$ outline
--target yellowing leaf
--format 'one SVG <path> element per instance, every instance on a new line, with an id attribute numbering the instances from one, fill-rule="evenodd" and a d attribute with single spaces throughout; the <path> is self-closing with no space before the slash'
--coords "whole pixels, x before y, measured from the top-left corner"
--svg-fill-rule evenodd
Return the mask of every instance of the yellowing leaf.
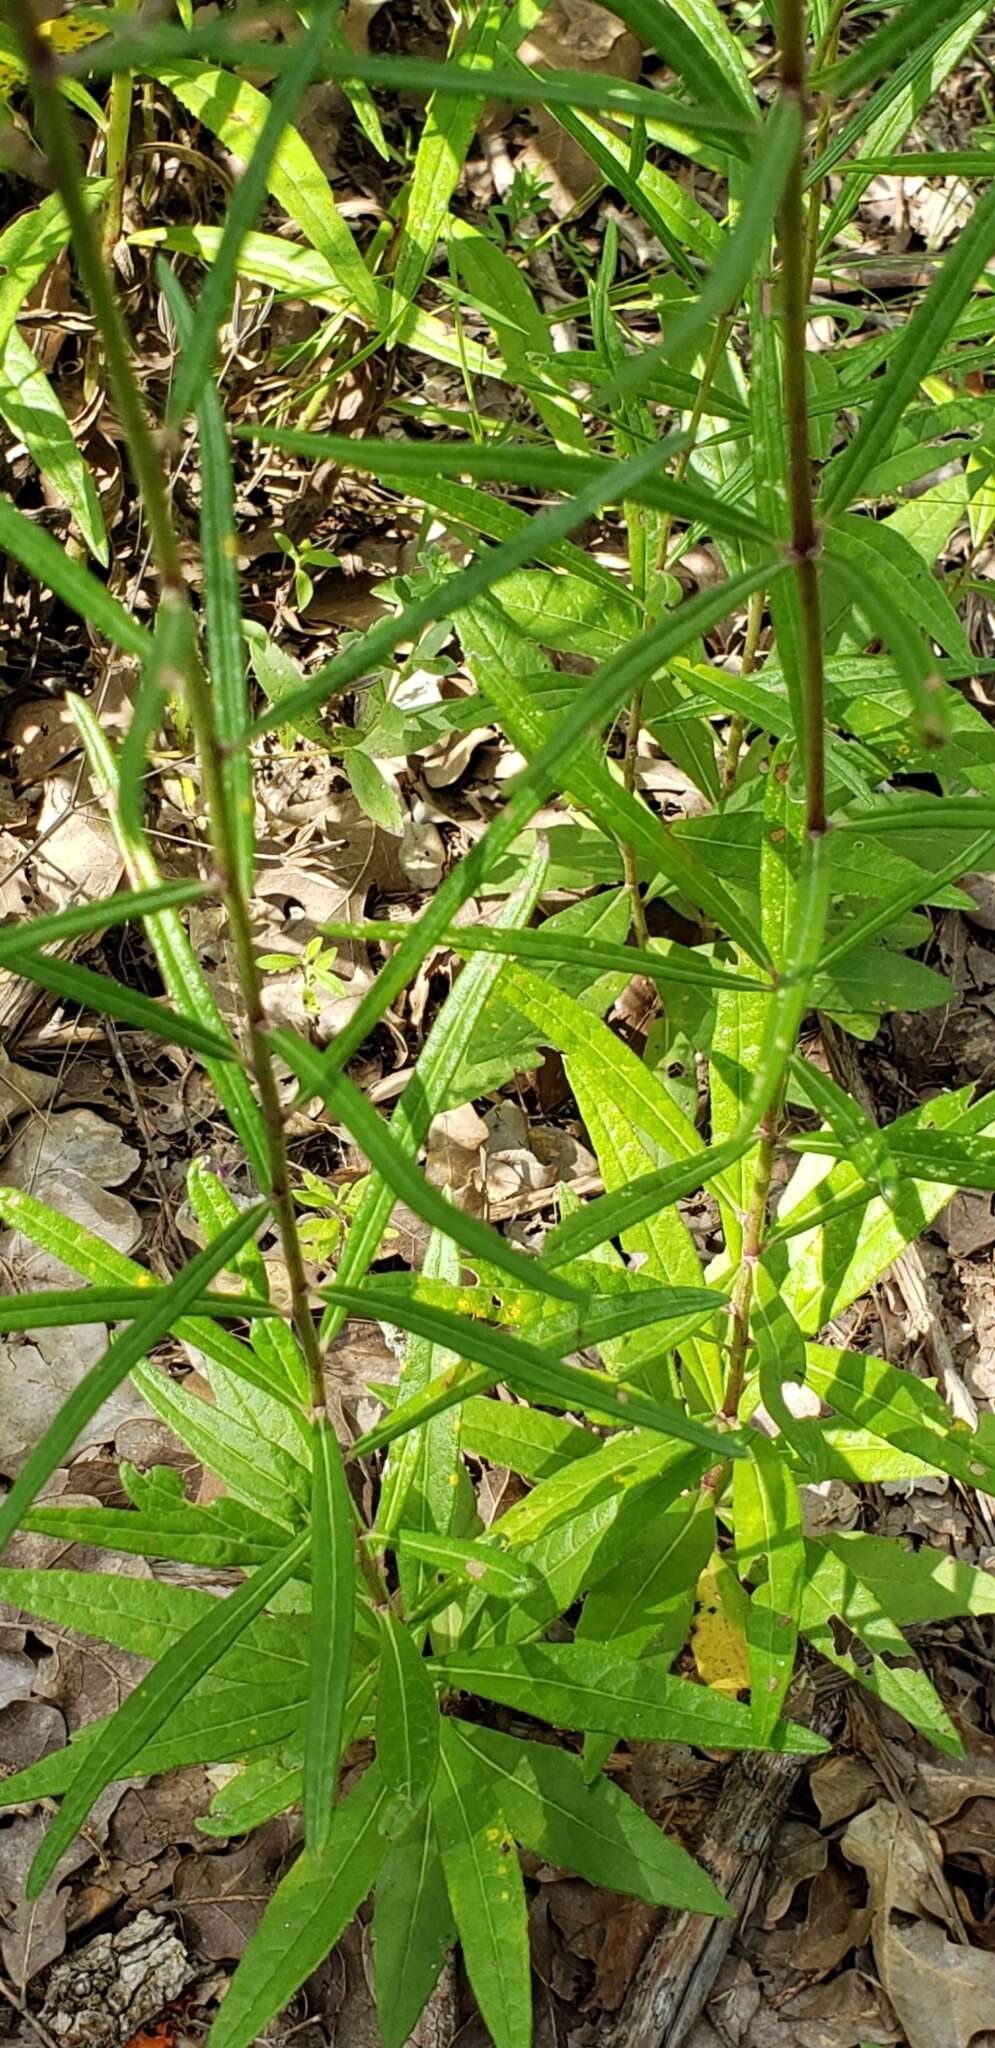
<path id="1" fill-rule="evenodd" d="M 728 1613 L 720 1583 L 720 1568 L 714 1558 L 699 1578 L 691 1642 L 698 1673 L 704 1684 L 727 1697 L 733 1698 L 750 1687 L 748 1649 L 744 1631 Z"/>

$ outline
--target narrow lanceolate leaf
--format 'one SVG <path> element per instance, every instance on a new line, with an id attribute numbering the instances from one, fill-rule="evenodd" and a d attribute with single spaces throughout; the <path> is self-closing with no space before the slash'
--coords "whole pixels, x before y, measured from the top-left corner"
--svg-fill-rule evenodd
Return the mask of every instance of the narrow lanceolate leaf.
<path id="1" fill-rule="evenodd" d="M 740 1575 L 744 1577 L 762 1556 L 767 1558 L 768 1579 L 756 1589 L 749 1604 L 747 1627 L 753 1717 L 758 1747 L 765 1747 L 775 1727 L 794 1668 L 800 1606 L 805 1579 L 805 1556 L 798 1488 L 782 1452 L 775 1444 L 758 1435 L 752 1461 L 740 1461 L 734 1472 L 734 1522 Z"/>
<path id="2" fill-rule="evenodd" d="M 43 1290 L 0 1300 L 0 1333 L 46 1327 L 71 1327 L 75 1324 L 110 1323 L 127 1320 L 144 1311 L 149 1299 L 148 1289 L 127 1289 L 108 1291 L 96 1288 Z M 266 1316 L 274 1313 L 269 1303 L 249 1297 L 207 1294 L 198 1299 L 190 1311 L 195 1315 L 233 1319 L 243 1316 Z"/>
<path id="3" fill-rule="evenodd" d="M 782 99 L 775 105 L 755 149 L 751 174 L 744 177 L 745 200 L 736 226 L 723 242 L 722 249 L 694 302 L 669 325 L 665 342 L 626 363 L 594 396 L 599 406 L 610 406 L 644 388 L 664 364 L 688 350 L 739 298 L 767 243 L 791 162 L 798 147 L 801 117 L 796 107 Z"/>
<path id="4" fill-rule="evenodd" d="M 208 2048 L 252 2048 L 262 2030 L 282 2011 L 314 1969 L 324 1960 L 376 1881 L 389 1847 L 379 1825 L 386 1795 L 375 1763 L 336 1809 L 331 1838 L 322 1857 L 306 1849 L 279 1884 L 239 1964 L 208 2037 Z"/>
<path id="5" fill-rule="evenodd" d="M 547 1862 L 573 1870 L 595 1884 L 657 1904 L 725 1916 L 730 1912 L 716 1886 L 685 1851 L 672 1842 L 616 1784 L 603 1777 L 587 1785 L 579 1758 L 557 1746 L 517 1739 L 494 1730 L 452 1718 L 447 1727 L 464 1746 L 479 1779 L 490 1779 L 517 1838 Z"/>
<path id="6" fill-rule="evenodd" d="M 447 1888 L 469 1978 L 495 2048 L 528 2048 L 532 2038 L 532 2006 L 526 1904 L 522 1876 L 514 1841 L 492 1779 L 483 1780 L 475 1762 L 448 1720 L 443 1720 L 439 1776 L 432 1805 Z"/>
<path id="7" fill-rule="evenodd" d="M 486 831 L 440 885 L 434 897 L 380 973 L 320 1061 L 326 1078 L 343 1070 L 390 1005 L 407 984 L 437 940 L 500 857 L 507 853 L 542 801 L 560 781 L 563 765 L 590 735 L 592 726 L 604 727 L 630 697 L 639 683 L 662 667 L 693 638 L 706 631 L 761 584 L 769 584 L 782 570 L 783 564 L 774 560 L 690 599 L 661 623 L 652 627 L 578 689 L 552 735 L 542 745 L 518 781 L 508 802 Z M 364 673 L 373 659 L 375 628 L 361 643 L 369 659 L 360 655 L 355 674 Z M 437 591 L 432 617 L 450 608 Z M 457 576 L 447 586 L 450 601 L 456 596 Z"/>
<path id="8" fill-rule="evenodd" d="M 921 48 L 935 27 L 942 26 L 950 30 L 974 10 L 974 0 L 961 0 L 960 6 L 951 5 L 951 0 L 908 0 L 869 36 L 861 38 L 859 46 L 843 59 L 813 74 L 811 81 L 815 88 L 840 102 L 845 101 L 875 79 L 890 71 L 910 49 Z"/>
<path id="9" fill-rule="evenodd" d="M 845 509 L 859 493 L 862 482 L 885 453 L 906 406 L 915 396 L 922 377 L 928 374 L 942 346 L 970 298 L 978 278 L 995 251 L 995 185 L 977 204 L 968 225 L 961 231 L 919 307 L 906 324 L 875 395 L 843 456 L 834 464 L 831 483 L 820 509 L 826 518 Z"/>
<path id="10" fill-rule="evenodd" d="M 538 1262 L 515 1250 L 493 1228 L 455 1208 L 422 1174 L 365 1096 L 343 1073 L 329 1075 L 321 1054 L 295 1032 L 280 1028 L 270 1033 L 273 1045 L 307 1091 L 328 1102 L 398 1199 L 402 1199 L 433 1228 L 452 1238 L 471 1257 L 483 1258 L 527 1286 L 537 1288 L 561 1300 L 583 1300 L 583 1290 L 571 1282 L 546 1274 Z"/>
<path id="11" fill-rule="evenodd" d="M 331 1832 L 351 1663 L 355 1604 L 355 1542 L 351 1499 L 337 1440 L 327 1415 L 316 1418 L 313 1436 L 314 1452 L 311 1525 L 312 1537 L 311 1573 L 312 1585 L 311 1679 L 304 1763 L 304 1831 L 309 1851 L 322 1853 Z"/>
<path id="12" fill-rule="evenodd" d="M 463 165 L 485 103 L 485 92 L 430 100 L 417 150 L 394 279 L 394 292 L 388 340 L 393 339 L 410 303 L 416 298 L 429 269 Z M 487 0 L 474 13 L 460 51 L 460 60 L 467 70 L 478 69 L 484 72 L 491 66 L 502 21 L 502 8 L 493 0 Z"/>
<path id="13" fill-rule="evenodd" d="M 236 1641 L 243 1631 L 286 1581 L 304 1566 L 309 1538 L 302 1536 L 270 1562 L 260 1567 L 228 1598 L 217 1600 L 201 1620 L 172 1646 L 111 1718 L 68 1787 L 57 1815 L 47 1832 L 33 1862 L 27 1885 L 28 1897 L 37 1899 L 104 1787 L 126 1774 L 127 1766 L 190 1691 Z"/>
<path id="14" fill-rule="evenodd" d="M 103 974 L 98 973 L 77 962 L 64 961 L 39 952 L 22 952 L 10 944 L 2 951 L 2 964 L 12 972 L 96 1014 L 110 1016 L 135 1029 L 147 1032 L 168 1043 L 183 1045 L 206 1058 L 233 1062 L 239 1058 L 233 1043 L 198 1022 Z"/>
<path id="15" fill-rule="evenodd" d="M 182 922 L 175 911 L 167 910 L 148 916 L 147 929 L 166 988 L 176 1008 L 211 1030 L 225 1036 L 225 1026 L 217 1004 L 194 953 Z M 127 832 L 120 812 L 119 763 L 106 735 L 88 703 L 71 695 L 67 700 L 73 720 L 82 737 L 94 783 L 107 800 L 112 827 L 129 875 L 136 886 L 155 887 L 161 878 L 144 834 Z M 266 1189 L 269 1179 L 269 1154 L 261 1114 L 247 1073 L 238 1062 L 207 1062 L 208 1072 L 254 1170 L 259 1185 Z"/>
<path id="16" fill-rule="evenodd" d="M 656 1659 L 626 1660 L 599 1645 L 576 1641 L 564 1644 L 540 1644 L 455 1652 L 436 1661 L 438 1674 L 444 1683 L 527 1712 L 561 1727 L 596 1731 L 637 1740 L 684 1742 L 733 1750 L 757 1747 L 752 1713 L 737 1703 L 672 1675 Z M 798 1724 L 778 1722 L 764 1746 L 789 1753 L 820 1753 L 828 1746 L 822 1739 Z"/>
<path id="17" fill-rule="evenodd" d="M 269 1215 L 269 1204 L 262 1201 L 243 1213 L 227 1231 L 190 1261 L 168 1286 L 151 1293 L 145 1312 L 135 1317 L 129 1327 L 113 1340 L 107 1351 L 73 1391 L 35 1447 L 0 1506 L 0 1552 L 6 1544 L 32 1500 L 73 1445 L 81 1431 L 129 1373 L 197 1302 L 212 1279 Z"/>
<path id="18" fill-rule="evenodd" d="M 75 613 L 115 647 L 144 660 L 151 650 L 151 635 L 83 565 L 75 561 L 49 533 L 29 519 L 7 499 L 0 496 L 0 547 L 18 561 L 37 581 L 54 592 Z"/>
<path id="19" fill-rule="evenodd" d="M 479 1585 L 492 1597 L 521 1598 L 534 1591 L 538 1583 L 537 1575 L 525 1562 L 503 1552 L 493 1543 L 438 1535 L 430 1531 L 413 1531 L 403 1527 L 390 1544 L 398 1553 L 420 1559 L 440 1570 L 458 1574 Z"/>
<path id="20" fill-rule="evenodd" d="M 642 975 L 663 985 L 672 983 L 764 991 L 770 985 L 751 976 L 739 977 L 729 969 L 679 943 L 655 939 L 653 951 L 586 938 L 571 938 L 569 933 L 543 927 L 510 931 L 494 926 L 448 927 L 438 944 L 460 954 L 490 953 L 541 966 L 561 964 L 587 966 L 600 971 Z M 411 929 L 407 921 L 380 920 L 357 923 L 330 921 L 321 928 L 331 938 L 400 943 Z"/>
<path id="21" fill-rule="evenodd" d="M 383 2048 L 405 2048 L 436 1982 L 456 1935 L 431 1812 L 426 1805 L 403 1836 L 392 1844 L 377 1882 L 373 1921 L 374 1989 Z"/>
<path id="22" fill-rule="evenodd" d="M 15 955 L 28 956 L 50 945 L 65 944 L 78 937 L 111 928 L 201 899 L 211 893 L 209 885 L 198 881 L 176 881 L 138 890 L 121 892 L 101 901 L 70 906 L 65 909 L 0 928 L 0 967 L 10 966 Z"/>
<path id="23" fill-rule="evenodd" d="M 0 415 L 17 440 L 23 441 L 43 477 L 68 507 L 91 553 L 102 565 L 108 562 L 108 544 L 98 494 L 58 395 L 21 333 L 16 329 L 9 334 L 0 354 Z"/>
<path id="24" fill-rule="evenodd" d="M 328 29 L 335 17 L 334 0 L 321 0 L 313 9 L 306 32 L 295 45 L 292 60 L 276 84 L 253 138 L 253 147 L 242 174 L 233 189 L 216 257 L 202 284 L 191 328 L 181 355 L 170 397 L 168 415 L 172 424 L 181 421 L 213 374 L 218 332 L 228 313 L 242 240 L 255 224 L 267 190 L 271 186 L 273 167 L 287 128 L 318 66 Z M 303 151 L 299 136 L 292 138 Z"/>
<path id="25" fill-rule="evenodd" d="M 194 393 L 202 484 L 200 531 L 207 661 L 214 726 L 222 751 L 221 778 L 234 846 L 238 880 L 245 893 L 251 892 L 254 858 L 254 806 L 251 759 L 239 746 L 251 724 L 245 669 L 245 644 L 242 626 L 232 464 L 226 422 L 215 380 L 205 376 Z M 158 267 L 159 282 L 165 291 L 184 347 L 191 336 L 192 316 L 177 281 L 163 261 Z"/>
<path id="26" fill-rule="evenodd" d="M 495 1379 L 522 1386 L 541 1400 L 634 1427 L 639 1425 L 704 1448 L 721 1458 L 747 1455 L 741 1434 L 709 1429 L 673 1406 L 652 1400 L 589 1369 L 564 1364 L 540 1348 L 488 1326 L 367 1285 L 357 1288 L 330 1287 L 325 1294 L 357 1314 L 380 1316 L 483 1366 Z M 464 1397 L 457 1373 L 445 1374 L 454 1402 Z M 482 1391 L 479 1379 L 464 1383 L 467 1393 Z M 392 1415 L 383 1427 L 393 1435 L 399 1416 Z M 418 1396 L 412 1406 L 417 1413 Z"/>
<path id="27" fill-rule="evenodd" d="M 376 1723 L 377 1757 L 389 1801 L 381 1824 L 392 1840 L 404 1835 L 420 1810 L 426 1805 L 435 1781 L 439 1757 L 439 1709 L 429 1669 L 409 1630 L 388 1608 L 381 1613 L 381 1652 Z"/>

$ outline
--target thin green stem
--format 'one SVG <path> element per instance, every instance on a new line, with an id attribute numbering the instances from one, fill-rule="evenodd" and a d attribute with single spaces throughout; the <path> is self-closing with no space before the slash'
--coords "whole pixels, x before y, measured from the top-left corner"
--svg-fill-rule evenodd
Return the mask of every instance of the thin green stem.
<path id="1" fill-rule="evenodd" d="M 105 174 L 110 185 L 104 210 L 101 242 L 104 264 L 109 270 L 121 234 L 125 184 L 128 162 L 133 84 L 130 72 L 118 72 L 112 78 L 108 103 L 108 122 L 105 144 Z"/>
<path id="2" fill-rule="evenodd" d="M 825 780 L 825 699 L 820 581 L 818 563 L 820 543 L 815 521 L 806 370 L 806 325 L 808 300 L 804 198 L 805 124 L 785 185 L 779 221 L 779 238 L 782 274 L 782 310 L 791 543 L 800 611 L 802 650 L 802 740 L 806 793 L 806 827 L 810 834 L 822 834 L 827 828 Z M 807 115 L 805 84 L 805 0 L 781 0 L 780 82 L 782 95 L 795 99 Z"/>
<path id="3" fill-rule="evenodd" d="M 744 1387 L 750 1343 L 750 1323 L 756 1265 L 764 1249 L 777 1137 L 783 1108 L 784 1084 L 768 1110 L 762 1125 L 749 1207 L 744 1219 L 741 1255 L 731 1297 L 729 1361 L 722 1411 L 725 1416 L 735 1419 Z"/>
<path id="4" fill-rule="evenodd" d="M 324 1378 L 291 1192 L 282 1110 L 274 1065 L 265 1034 L 261 979 L 256 961 L 248 902 L 239 877 L 234 825 L 225 796 L 222 753 L 216 730 L 208 680 L 202 664 L 162 458 L 135 377 L 127 332 L 92 219 L 83 202 L 83 169 L 58 81 L 58 67 L 49 44 L 39 35 L 30 0 L 9 0 L 9 15 L 29 73 L 39 133 L 69 221 L 76 258 L 103 345 L 108 377 L 146 514 L 163 605 L 176 607 L 186 616 L 184 686 L 196 742 L 213 854 L 227 911 L 249 1041 L 250 1059 L 266 1135 L 271 1194 L 289 1281 L 293 1319 L 307 1367 L 312 1408 L 322 1415 L 327 1410 Z"/>

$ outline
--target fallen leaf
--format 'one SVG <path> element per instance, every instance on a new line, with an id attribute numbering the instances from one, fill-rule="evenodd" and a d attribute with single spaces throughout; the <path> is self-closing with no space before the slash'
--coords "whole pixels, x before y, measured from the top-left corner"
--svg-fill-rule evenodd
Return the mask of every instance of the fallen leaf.
<path id="1" fill-rule="evenodd" d="M 615 16 L 592 0 L 553 0 L 518 51 L 519 58 L 531 67 L 592 71 L 631 81 L 638 80 L 642 64 L 641 42 Z M 544 202 L 559 218 L 567 214 L 601 177 L 589 154 L 563 130 L 550 109 L 535 107 L 529 110 L 536 131 L 519 159 L 534 171 L 544 189 Z"/>
<path id="2" fill-rule="evenodd" d="M 796 1890 L 800 1884 L 824 1871 L 827 1859 L 828 1847 L 826 1840 L 814 1827 L 789 1817 L 779 1829 L 772 1856 L 773 1877 L 765 1908 L 765 1925 L 770 1929 L 789 1911 Z"/>
<path id="3" fill-rule="evenodd" d="M 259 1922 L 294 1839 L 289 1821 L 282 1817 L 258 1829 L 242 1847 L 220 1853 L 204 1851 L 183 1858 L 176 1871 L 174 1895 L 191 1942 L 212 1961 L 236 1960 L 242 1953 Z"/>
<path id="4" fill-rule="evenodd" d="M 894 1805 L 881 1800 L 876 1807 L 851 1823 L 841 1843 L 845 1854 L 869 1872 L 872 1914 L 871 1938 L 882 1986 L 905 2031 L 908 2048 L 982 2048 L 978 2038 L 995 2024 L 995 1954 L 951 1940 L 934 1917 L 942 1908 L 917 1834 Z M 939 1838 L 931 1834 L 939 1861 L 943 1852 Z"/>
<path id="5" fill-rule="evenodd" d="M 882 1788 L 877 1773 L 865 1758 L 852 1755 L 838 1755 L 815 1767 L 810 1776 L 810 1788 L 824 1827 L 830 1827 L 854 1814 L 877 1798 Z"/>
<path id="6" fill-rule="evenodd" d="M 51 1100 L 57 1085 L 56 1076 L 32 1071 L 12 1060 L 0 1045 L 0 1127 L 7 1123 L 12 1123 L 27 1112 L 44 1107 Z"/>
<path id="7" fill-rule="evenodd" d="M 846 1956 L 866 1942 L 870 1931 L 871 1909 L 862 1896 L 863 1888 L 851 1872 L 847 1872 L 834 1857 L 829 1859 L 824 1870 L 814 1877 L 807 1897 L 805 1921 L 795 1932 L 790 1958 L 793 1968 L 813 1978 L 822 1978 L 837 1968 Z"/>

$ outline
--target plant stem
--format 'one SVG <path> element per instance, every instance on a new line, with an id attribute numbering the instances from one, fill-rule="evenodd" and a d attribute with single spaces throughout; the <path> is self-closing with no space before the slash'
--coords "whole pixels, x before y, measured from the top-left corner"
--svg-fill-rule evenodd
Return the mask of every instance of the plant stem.
<path id="1" fill-rule="evenodd" d="M 750 1338 L 750 1326 L 755 1268 L 764 1248 L 768 1208 L 775 1155 L 784 1097 L 783 1085 L 764 1117 L 761 1127 L 750 1205 L 744 1220 L 742 1250 L 730 1307 L 731 1330 L 728 1371 L 722 1409 L 724 1416 L 735 1418 L 743 1391 Z"/>
<path id="2" fill-rule="evenodd" d="M 791 553 L 795 568 L 802 633 L 802 745 L 806 792 L 806 829 L 818 836 L 826 831 L 824 696 L 821 602 L 818 563 L 820 544 L 814 513 L 806 372 L 806 320 L 808 299 L 804 197 L 805 125 L 786 181 L 779 222 L 789 498 L 791 518 Z M 805 116 L 805 0 L 781 0 L 780 86 L 783 96 L 796 100 Z"/>
<path id="3" fill-rule="evenodd" d="M 201 661 L 161 455 L 135 377 L 127 332 L 92 219 L 82 200 L 83 170 L 58 83 L 58 66 L 52 50 L 38 32 L 30 0 L 9 0 L 9 13 L 31 81 L 39 133 L 69 221 L 77 260 L 104 349 L 107 373 L 145 511 L 160 585 L 160 604 L 178 608 L 187 618 L 184 684 L 198 751 L 213 854 L 226 907 L 249 1041 L 250 1061 L 266 1135 L 271 1195 L 287 1271 L 294 1323 L 307 1367 L 311 1402 L 317 1416 L 327 1413 L 324 1377 L 292 1198 L 282 1110 L 274 1065 L 265 1033 L 261 979 L 256 962 L 247 897 L 239 879 L 233 821 L 225 796 L 221 749 L 214 722 L 209 683 Z"/>
<path id="4" fill-rule="evenodd" d="M 101 243 L 104 266 L 111 271 L 115 249 L 121 234 L 125 183 L 128 160 L 133 82 L 131 72 L 115 72 L 111 81 L 108 103 L 108 122 L 105 147 L 105 173 L 110 186 L 104 210 Z"/>

